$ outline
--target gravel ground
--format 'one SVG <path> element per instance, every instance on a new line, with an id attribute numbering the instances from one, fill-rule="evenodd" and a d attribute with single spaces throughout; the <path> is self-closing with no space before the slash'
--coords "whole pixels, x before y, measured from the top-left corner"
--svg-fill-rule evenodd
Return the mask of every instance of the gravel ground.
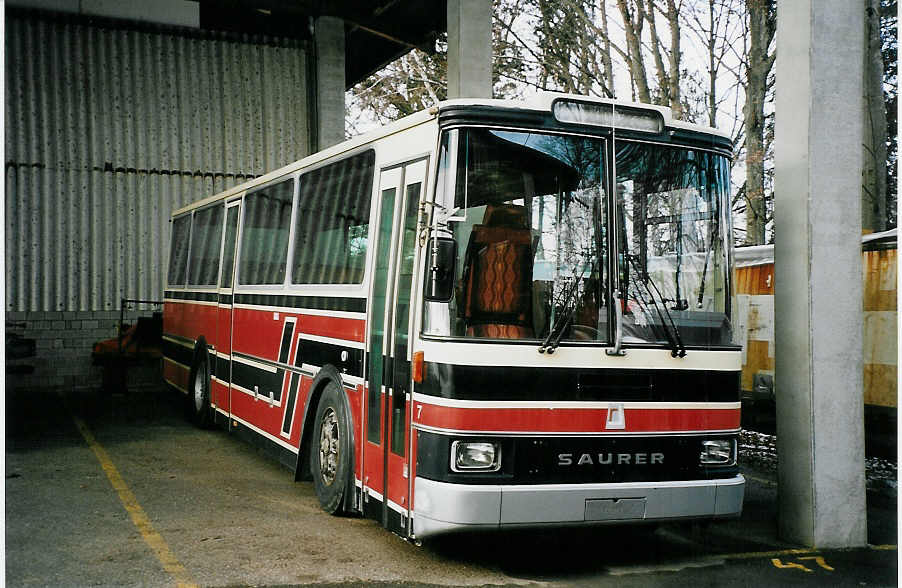
<path id="1" fill-rule="evenodd" d="M 776 435 L 772 435 L 743 429 L 740 434 L 739 447 L 739 460 L 741 464 L 746 464 L 760 470 L 774 473 L 776 476 L 777 462 Z M 889 491 L 895 495 L 898 487 L 897 462 L 877 457 L 867 457 L 866 462 L 866 472 L 867 488 L 877 490 Z"/>

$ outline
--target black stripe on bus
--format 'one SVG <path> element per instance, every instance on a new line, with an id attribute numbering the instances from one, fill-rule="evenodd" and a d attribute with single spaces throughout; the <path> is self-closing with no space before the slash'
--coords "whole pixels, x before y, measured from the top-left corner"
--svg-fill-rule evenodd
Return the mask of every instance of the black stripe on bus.
<path id="1" fill-rule="evenodd" d="M 252 392 L 254 384 L 258 386 L 260 395 L 268 397 L 269 391 L 273 389 L 275 401 L 280 399 L 283 376 L 286 371 L 301 372 L 299 367 L 295 370 L 287 370 L 273 361 L 236 352 L 232 366 L 232 377 L 235 384 Z M 341 373 L 362 378 L 363 368 L 363 350 L 346 347 L 336 344 L 308 340 L 301 338 L 297 353 L 305 364 L 321 367 L 329 364 L 337 367 Z M 276 373 L 242 362 L 240 357 L 245 357 L 250 360 L 270 365 L 276 368 Z M 299 360 L 296 365 L 301 365 Z"/>
<path id="2" fill-rule="evenodd" d="M 274 402 L 280 402 L 285 370 L 279 367 L 273 372 L 243 362 L 236 357 L 232 364 L 232 383 L 242 388 L 254 392 L 257 385 L 257 394 L 262 397 L 268 399 L 271 392 Z"/>
<path id="3" fill-rule="evenodd" d="M 215 369 L 214 374 L 217 378 L 225 382 L 228 382 L 230 378 L 230 358 L 216 355 L 214 358 L 214 365 Z"/>
<path id="4" fill-rule="evenodd" d="M 287 363 L 290 352 L 291 342 L 294 331 L 295 321 L 285 321 L 283 329 L 283 334 L 281 342 L 278 362 L 282 364 Z"/>
<path id="5" fill-rule="evenodd" d="M 162 339 L 162 348 L 163 356 L 170 360 L 182 365 L 190 369 L 192 365 L 194 357 L 194 350 L 166 339 Z"/>
<path id="6" fill-rule="evenodd" d="M 283 418 L 282 428 L 281 431 L 286 435 L 290 435 L 292 421 L 296 400 L 299 380 L 301 376 L 297 373 L 292 373 L 290 379 L 287 403 Z"/>
<path id="7" fill-rule="evenodd" d="M 233 296 L 228 294 L 219 294 L 218 299 L 219 304 L 231 305 L 233 300 Z"/>
<path id="8" fill-rule="evenodd" d="M 318 310 L 353 312 L 364 313 L 366 309 L 366 298 L 360 298 L 315 296 L 297 296 L 282 294 L 234 294 L 234 304 L 262 306 L 271 306 L 289 308 L 300 308 Z"/>
<path id="9" fill-rule="evenodd" d="M 298 387 L 301 375 L 298 373 L 292 373 L 290 378 L 287 404 L 283 419 L 282 432 L 287 435 L 290 435 L 293 416 L 297 395 Z M 294 364 L 295 368 L 300 368 L 303 364 L 303 356 L 300 346 L 301 341 L 299 339 L 295 355 Z"/>
<path id="10" fill-rule="evenodd" d="M 707 434 L 654 436 L 554 437 L 459 437 L 417 430 L 417 476 L 438 481 L 461 484 L 571 484 L 720 479 L 733 477 L 739 473 L 736 464 L 723 466 L 704 466 L 698 463 L 703 439 L 736 439 L 736 434 Z M 498 472 L 465 473 L 452 471 L 450 467 L 453 441 L 464 440 L 490 441 L 500 446 L 501 463 Z"/>
<path id="11" fill-rule="evenodd" d="M 304 363 L 319 366 L 332 365 L 338 368 L 342 373 L 352 376 L 363 377 L 363 350 L 354 348 L 346 347 L 336 344 L 310 340 L 301 338 L 299 342 L 298 354 L 302 354 Z M 346 352 L 346 356 L 342 355 Z"/>
<path id="12" fill-rule="evenodd" d="M 165 291 L 165 297 L 172 299 L 193 301 L 212 302 L 218 302 L 219 296 L 217 293 L 205 292 L 183 291 Z"/>
<path id="13" fill-rule="evenodd" d="M 521 401 L 608 401 L 631 402 L 740 402 L 740 371 L 548 368 L 491 366 L 467 366 L 426 362 L 424 381 L 416 386 L 416 391 L 421 394 L 452 399 L 472 400 Z"/>

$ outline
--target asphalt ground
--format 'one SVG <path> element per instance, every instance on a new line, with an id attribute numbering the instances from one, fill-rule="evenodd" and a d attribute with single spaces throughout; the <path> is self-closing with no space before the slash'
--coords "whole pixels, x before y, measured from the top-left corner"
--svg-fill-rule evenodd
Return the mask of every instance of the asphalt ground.
<path id="1" fill-rule="evenodd" d="M 777 489 L 770 473 L 748 468 L 744 512 L 740 519 L 703 525 L 665 525 L 655 528 L 616 527 L 448 536 L 418 546 L 404 541 L 367 519 L 329 516 L 320 510 L 311 483 L 294 483 L 292 474 L 247 444 L 219 430 L 197 430 L 182 419 L 177 396 L 166 390 L 145 389 L 108 397 L 95 392 L 9 393 L 6 400 L 5 578 L 7 586 L 280 586 L 297 585 L 342 586 L 373 585 L 398 586 L 560 585 L 573 586 L 897 586 L 897 497 L 887 494 L 868 493 L 869 547 L 850 550 L 809 550 L 780 541 L 777 535 Z"/>

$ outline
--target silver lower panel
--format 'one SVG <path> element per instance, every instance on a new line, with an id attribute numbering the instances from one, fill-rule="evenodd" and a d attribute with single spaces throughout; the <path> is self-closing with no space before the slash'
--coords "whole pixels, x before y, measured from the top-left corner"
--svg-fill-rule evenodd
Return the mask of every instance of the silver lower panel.
<path id="1" fill-rule="evenodd" d="M 742 509 L 745 481 L 741 474 L 733 478 L 712 480 L 599 484 L 517 485 L 462 485 L 415 478 L 414 534 L 418 538 L 459 530 L 496 529 L 507 527 L 603 523 L 662 522 L 690 519 L 720 518 L 738 516 Z"/>

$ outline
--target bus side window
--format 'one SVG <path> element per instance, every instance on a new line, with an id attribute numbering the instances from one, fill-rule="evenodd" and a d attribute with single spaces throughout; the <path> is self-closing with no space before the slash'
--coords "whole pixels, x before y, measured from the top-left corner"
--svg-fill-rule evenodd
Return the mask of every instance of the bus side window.
<path id="1" fill-rule="evenodd" d="M 245 211 L 242 231 L 238 277 L 240 285 L 281 285 L 285 283 L 290 223 L 294 185 L 293 179 L 278 183 L 267 186 L 246 196 L 245 201 Z"/>
<path id="2" fill-rule="evenodd" d="M 362 284 L 365 267 L 375 155 L 374 151 L 370 150 L 301 175 L 292 272 L 292 284 Z"/>
<path id="3" fill-rule="evenodd" d="M 195 212 L 192 230 L 194 237 L 191 242 L 189 260 L 189 272 L 188 285 L 193 286 L 210 286 L 216 284 L 219 270 L 219 262 L 222 231 L 222 216 L 223 208 L 220 204 Z"/>
<path id="4" fill-rule="evenodd" d="M 239 206 L 232 206 L 228 208 L 226 223 L 225 242 L 224 244 L 222 258 L 222 274 L 220 287 L 227 288 L 231 288 L 232 284 L 234 269 L 234 259 L 236 247 L 236 240 L 239 212 Z"/>
<path id="5" fill-rule="evenodd" d="M 172 225 L 169 272 L 168 273 L 168 282 L 170 286 L 184 286 L 186 282 L 186 274 L 191 221 L 191 215 L 188 214 L 174 220 Z"/>

